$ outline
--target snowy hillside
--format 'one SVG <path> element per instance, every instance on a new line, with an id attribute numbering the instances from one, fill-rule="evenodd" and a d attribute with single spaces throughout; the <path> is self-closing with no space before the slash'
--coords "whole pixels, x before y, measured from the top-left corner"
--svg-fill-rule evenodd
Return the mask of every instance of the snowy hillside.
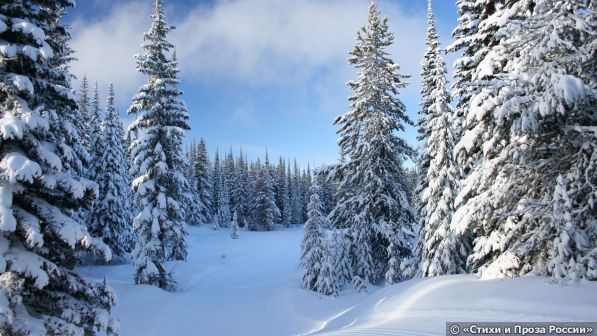
<path id="1" fill-rule="evenodd" d="M 597 282 L 563 285 L 552 285 L 542 278 L 524 278 L 482 281 L 472 276 L 446 276 L 421 280 L 412 280 L 383 289 L 371 288 L 368 294 L 357 294 L 348 285 L 337 298 L 327 297 L 300 288 L 298 266 L 302 226 L 270 232 L 242 232 L 239 240 L 231 240 L 229 230 L 214 231 L 206 227 L 189 227 L 189 260 L 185 263 L 169 263 L 181 288 L 179 292 L 169 293 L 153 286 L 133 285 L 133 265 L 87 267 L 80 270 L 91 278 L 102 279 L 106 274 L 111 285 L 117 292 L 118 302 L 113 315 L 121 320 L 121 334 L 127 336 L 177 335 L 257 335 L 261 336 L 308 335 L 444 335 L 444 321 L 590 321 L 597 317 Z"/>

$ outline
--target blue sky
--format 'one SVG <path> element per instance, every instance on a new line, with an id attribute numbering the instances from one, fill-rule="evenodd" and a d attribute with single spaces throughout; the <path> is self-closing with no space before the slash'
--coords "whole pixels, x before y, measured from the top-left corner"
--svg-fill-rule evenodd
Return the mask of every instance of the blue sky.
<path id="1" fill-rule="evenodd" d="M 181 88 L 191 116 L 191 129 L 185 141 L 204 136 L 212 154 L 218 147 L 222 152 L 232 146 L 236 153 L 241 145 L 252 158 L 263 156 L 266 146 L 275 160 L 280 155 L 313 166 L 335 162 L 338 156 L 337 137 L 333 119 L 347 110 L 349 91 L 344 83 L 356 77 L 356 70 L 346 63 L 347 52 L 352 49 L 356 30 L 366 22 L 368 0 L 219 0 L 215 1 L 165 0 L 167 20 L 178 28 L 171 35 L 181 63 Z M 71 67 L 78 78 L 86 74 L 91 81 L 98 80 L 102 94 L 106 91 L 108 81 L 113 81 L 117 89 L 117 101 L 125 122 L 131 119 L 125 112 L 135 91 L 144 80 L 135 70 L 132 56 L 139 52 L 143 34 L 148 28 L 152 0 L 122 0 L 117 1 L 89 0 L 80 2 L 66 17 L 73 28 L 72 46 L 78 59 Z M 393 58 L 402 68 L 402 72 L 412 74 L 411 85 L 400 96 L 414 121 L 418 108 L 420 59 L 423 53 L 426 27 L 426 0 L 379 0 L 379 7 L 389 18 L 390 29 L 396 34 L 396 43 L 390 50 Z M 454 1 L 435 0 L 434 7 L 439 32 L 444 46 L 450 42 L 450 34 L 456 23 L 456 9 Z M 416 131 L 410 127 L 404 137 L 414 144 Z M 449 69 L 455 56 L 449 55 L 446 60 Z"/>

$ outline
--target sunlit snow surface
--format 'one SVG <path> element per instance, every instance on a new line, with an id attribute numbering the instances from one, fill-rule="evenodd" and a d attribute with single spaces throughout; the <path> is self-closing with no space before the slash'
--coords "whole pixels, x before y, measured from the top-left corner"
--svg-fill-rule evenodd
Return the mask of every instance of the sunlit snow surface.
<path id="1" fill-rule="evenodd" d="M 445 335 L 445 321 L 589 321 L 597 319 L 597 283 L 580 283 L 565 285 L 552 285 L 544 278 L 530 277 L 514 279 L 481 281 L 474 276 L 450 276 L 410 281 L 387 288 L 370 288 L 369 294 L 357 294 L 347 285 L 338 298 L 324 297 L 300 288 L 298 266 L 302 226 L 298 226 L 288 229 L 282 228 L 273 232 L 241 232 L 240 239 L 232 240 L 229 231 L 214 231 L 206 227 L 189 227 L 189 262 L 169 263 L 181 288 L 179 292 L 169 293 L 154 287 L 133 285 L 133 265 L 90 267 L 82 268 L 83 273 L 95 279 L 102 279 L 105 273 L 118 296 L 118 304 L 113 314 L 121 320 L 121 332 L 122 336 L 183 335 L 235 336 L 248 335 L 262 336 L 309 335 Z"/>

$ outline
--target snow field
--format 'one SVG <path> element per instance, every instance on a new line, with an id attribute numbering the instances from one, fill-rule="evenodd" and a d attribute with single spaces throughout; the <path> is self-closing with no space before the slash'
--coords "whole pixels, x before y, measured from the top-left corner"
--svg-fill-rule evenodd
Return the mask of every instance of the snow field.
<path id="1" fill-rule="evenodd" d="M 130 265 L 81 267 L 83 274 L 98 280 L 106 276 L 118 295 L 118 303 L 112 315 L 121 319 L 121 334 L 125 336 L 190 335 L 229 336 L 244 335 L 266 336 L 315 335 L 444 335 L 445 321 L 586 321 L 597 320 L 597 283 L 582 282 L 565 285 L 551 285 L 546 278 L 530 277 L 511 279 L 483 281 L 472 275 L 446 276 L 408 281 L 386 288 L 371 287 L 368 294 L 357 294 L 348 284 L 337 298 L 328 297 L 300 288 L 298 267 L 302 226 L 279 228 L 272 232 L 241 232 L 240 239 L 230 239 L 230 230 L 215 231 L 206 226 L 188 228 L 189 255 L 188 262 L 168 262 L 168 269 L 172 269 L 180 288 L 178 292 L 170 293 L 152 286 L 133 284 L 134 267 Z"/>

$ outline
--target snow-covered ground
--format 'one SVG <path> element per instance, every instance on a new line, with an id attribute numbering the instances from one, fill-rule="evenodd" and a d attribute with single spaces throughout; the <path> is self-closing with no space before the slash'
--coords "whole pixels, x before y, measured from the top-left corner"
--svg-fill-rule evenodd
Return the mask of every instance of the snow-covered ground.
<path id="1" fill-rule="evenodd" d="M 133 265 L 84 267 L 80 271 L 93 278 L 102 279 L 105 274 L 118 296 L 118 304 L 113 314 L 121 319 L 121 332 L 122 336 L 183 335 L 235 336 L 240 335 L 271 336 L 298 335 L 445 335 L 445 321 L 593 321 L 597 319 L 597 283 L 580 283 L 564 285 L 553 285 L 543 278 L 530 277 L 514 279 L 483 281 L 473 276 L 447 276 L 429 279 L 417 279 L 386 288 L 370 288 L 369 294 L 357 294 L 348 285 L 338 298 L 324 297 L 300 288 L 298 267 L 302 226 L 270 232 L 242 232 L 239 240 L 231 240 L 229 231 L 214 231 L 206 227 L 189 227 L 189 262 L 169 263 L 180 286 L 180 292 L 169 293 L 153 287 L 133 285 Z"/>

